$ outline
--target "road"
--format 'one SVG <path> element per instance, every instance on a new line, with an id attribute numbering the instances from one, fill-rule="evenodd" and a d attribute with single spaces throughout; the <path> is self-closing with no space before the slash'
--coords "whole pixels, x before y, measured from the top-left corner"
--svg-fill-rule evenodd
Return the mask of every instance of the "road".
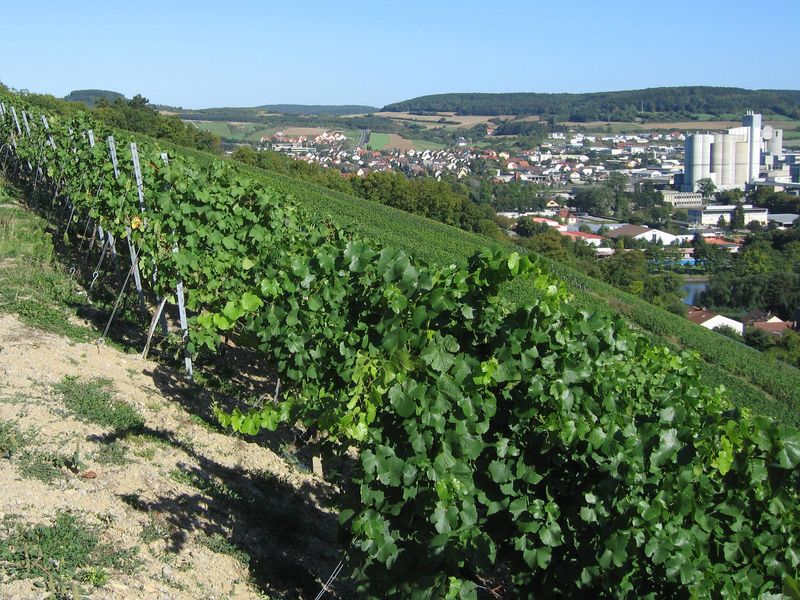
<path id="1" fill-rule="evenodd" d="M 355 147 L 358 148 L 367 145 L 369 141 L 370 135 L 370 129 L 362 129 L 361 132 L 361 137 L 359 141 Z"/>

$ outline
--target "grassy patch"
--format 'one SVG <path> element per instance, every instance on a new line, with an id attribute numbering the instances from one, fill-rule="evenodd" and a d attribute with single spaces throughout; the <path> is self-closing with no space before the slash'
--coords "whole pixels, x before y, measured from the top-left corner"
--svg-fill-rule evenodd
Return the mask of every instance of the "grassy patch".
<path id="1" fill-rule="evenodd" d="M 152 460 L 155 456 L 157 449 L 170 449 L 170 444 L 166 441 L 156 436 L 149 434 L 135 434 L 128 437 L 127 440 L 133 447 L 133 451 L 136 456 L 143 458 L 147 460 Z"/>
<path id="2" fill-rule="evenodd" d="M 65 336 L 75 341 L 91 341 L 96 335 L 91 329 L 70 323 L 70 317 L 75 317 L 77 308 L 87 303 L 86 298 L 77 293 L 75 284 L 71 277 L 54 259 L 54 249 L 51 236 L 46 230 L 47 224 L 45 220 L 17 206 L 0 206 L 0 311 L 16 314 L 26 325 Z M 0 185 L 4 195 L 9 192 Z"/>
<path id="3" fill-rule="evenodd" d="M 104 379 L 98 379 L 83 381 L 76 377 L 66 376 L 62 382 L 54 386 L 55 391 L 62 396 L 65 407 L 78 419 L 113 428 L 118 431 L 133 431 L 141 429 L 145 422 L 139 411 L 124 402 L 114 399 L 111 382 Z"/>
<path id="4" fill-rule="evenodd" d="M 224 431 L 222 427 L 206 420 L 202 416 L 195 414 L 189 414 L 189 420 L 193 423 L 199 426 L 205 430 L 214 433 Z"/>
<path id="5" fill-rule="evenodd" d="M 18 426 L 10 421 L 0 420 L 0 457 L 9 458 L 18 452 L 28 444 L 31 438 L 31 435 L 20 430 Z"/>
<path id="6" fill-rule="evenodd" d="M 151 516 L 147 524 L 142 529 L 139 535 L 140 540 L 145 544 L 149 544 L 158 541 L 162 541 L 169 538 L 172 534 L 172 532 L 169 526 L 158 522 Z"/>
<path id="7" fill-rule="evenodd" d="M 226 484 L 194 471 L 178 468 L 170 472 L 169 477 L 179 483 L 186 485 L 212 497 L 221 497 L 233 500 L 241 500 L 241 495 Z"/>
<path id="8" fill-rule="evenodd" d="M 139 562 L 136 556 L 138 549 L 116 551 L 112 546 L 101 543 L 96 532 L 74 515 L 62 512 L 57 515 L 53 524 L 32 526 L 12 525 L 0 539 L 0 560 L 7 575 L 16 580 L 43 578 L 46 588 L 58 597 L 74 597 L 75 592 L 86 593 L 77 587 L 76 582 L 87 583 L 97 587 L 104 585 L 108 580 L 108 570 L 113 569 L 131 573 L 138 568 Z"/>
<path id="9" fill-rule="evenodd" d="M 221 534 L 216 533 L 212 535 L 201 534 L 197 539 L 198 543 L 204 546 L 213 552 L 227 555 L 246 565 L 250 563 L 250 556 L 244 551 L 236 545 L 225 539 Z"/>
<path id="10" fill-rule="evenodd" d="M 117 441 L 111 443 L 101 445 L 99 449 L 95 451 L 93 456 L 95 461 L 99 464 L 104 465 L 124 465 L 130 463 L 130 459 L 126 455 L 127 449 L 124 444 Z"/>
<path id="11" fill-rule="evenodd" d="M 63 469 L 67 464 L 67 460 L 63 457 L 57 454 L 49 452 L 30 451 L 26 450 L 20 454 L 18 464 L 18 470 L 23 477 L 40 481 L 47 484 L 51 484 L 55 481 L 63 478 L 65 474 Z"/>

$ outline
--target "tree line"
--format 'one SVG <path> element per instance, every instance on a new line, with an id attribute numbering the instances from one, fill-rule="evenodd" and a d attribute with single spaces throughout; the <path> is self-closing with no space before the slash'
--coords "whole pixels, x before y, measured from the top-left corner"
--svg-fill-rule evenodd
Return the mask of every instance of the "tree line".
<path id="1" fill-rule="evenodd" d="M 203 131 L 192 125 L 185 123 L 175 116 L 161 114 L 150 104 L 148 99 L 138 94 L 129 100 L 119 95 L 111 102 L 102 90 L 84 90 L 85 94 L 77 94 L 83 101 L 70 101 L 47 94 L 24 94 L 28 101 L 42 108 L 46 112 L 73 116 L 88 110 L 97 118 L 111 127 L 144 134 L 156 138 L 167 140 L 175 144 L 189 148 L 215 153 L 221 153 L 221 139 L 212 133 Z M 85 102 L 90 99 L 94 102 L 94 108 L 90 108 Z"/>
<path id="2" fill-rule="evenodd" d="M 738 88 L 699 86 L 653 88 L 638 90 L 578 94 L 514 93 L 455 93 L 424 96 L 388 105 L 383 111 L 408 111 L 453 112 L 466 115 L 553 115 L 573 121 L 629 121 L 637 117 L 666 118 L 684 118 L 688 115 L 703 113 L 711 114 L 740 113 L 750 109 L 769 114 L 777 114 L 800 119 L 800 90 L 750 90 Z"/>

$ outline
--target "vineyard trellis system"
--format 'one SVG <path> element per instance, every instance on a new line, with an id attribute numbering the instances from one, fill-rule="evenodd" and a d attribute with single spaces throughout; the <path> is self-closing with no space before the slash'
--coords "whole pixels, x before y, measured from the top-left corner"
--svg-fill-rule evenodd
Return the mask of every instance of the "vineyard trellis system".
<path id="1" fill-rule="evenodd" d="M 168 302 L 186 305 L 180 320 L 187 361 L 201 348 L 216 349 L 224 335 L 256 350 L 272 363 L 285 384 L 281 402 L 245 412 L 218 413 L 222 423 L 246 434 L 303 421 L 343 447 L 357 446 L 359 462 L 340 508 L 342 542 L 348 547 L 345 568 L 367 598 L 476 598 L 488 589 L 503 597 L 772 597 L 793 586 L 800 560 L 800 432 L 746 411 L 733 410 L 721 390 L 703 385 L 695 357 L 656 346 L 619 320 L 575 308 L 563 284 L 530 258 L 487 248 L 463 264 L 431 267 L 391 247 L 378 248 L 349 231 L 309 215 L 289 199 L 219 161 L 203 166 L 183 155 L 166 156 L 154 145 L 118 144 L 104 132 L 105 145 L 93 143 L 100 127 L 88 116 L 34 119 L 23 97 L 8 95 L 0 103 L 2 170 L 67 219 L 64 229 L 83 224 L 89 252 L 99 252 L 93 283 L 127 258 L 140 300 L 148 290 L 160 308 Z M 519 277 L 530 278 L 538 295 L 521 308 L 502 297 L 501 286 Z M 149 334 L 162 316 L 155 311 Z"/>

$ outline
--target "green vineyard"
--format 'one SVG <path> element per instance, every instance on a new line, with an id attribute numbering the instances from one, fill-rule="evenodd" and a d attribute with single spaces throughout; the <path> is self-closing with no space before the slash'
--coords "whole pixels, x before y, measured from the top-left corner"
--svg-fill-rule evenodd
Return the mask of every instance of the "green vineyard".
<path id="1" fill-rule="evenodd" d="M 0 159 L 5 177 L 26 190 L 31 206 L 46 213 L 65 237 L 91 239 L 96 281 L 118 293 L 132 280 L 145 305 L 178 304 L 184 313 L 186 365 L 228 339 L 259 354 L 285 382 L 280 403 L 218 415 L 221 423 L 245 434 L 302 423 L 358 458 L 338 509 L 345 571 L 365 598 L 718 597 L 775 597 L 794 586 L 800 560 L 800 432 L 795 428 L 800 382 L 796 370 L 766 362 L 743 348 L 726 346 L 712 333 L 675 325 L 675 318 L 561 267 L 499 248 L 481 248 L 480 238 L 461 232 L 446 236 L 436 224 L 362 202 L 276 176 L 139 140 L 137 146 L 84 115 L 68 119 L 40 113 L 22 97 L 7 95 L 0 105 Z M 643 333 L 599 309 L 611 294 Z M 656 344 L 650 334 L 698 351 L 703 359 Z"/>
<path id="2" fill-rule="evenodd" d="M 697 352 L 703 380 L 711 387 L 725 385 L 734 404 L 800 427 L 800 370 L 766 356 L 760 352 L 719 335 L 641 299 L 549 259 L 541 258 L 542 264 L 566 284 L 575 304 L 589 311 L 611 311 L 620 314 L 658 343 L 675 349 Z M 487 245 L 487 240 L 475 234 L 373 202 L 354 197 L 307 182 L 301 183 L 288 177 L 237 163 L 239 171 L 290 197 L 318 218 L 326 218 L 336 225 L 354 231 L 383 245 L 391 245 L 427 262 L 445 265 L 466 260 Z M 535 297 L 536 291 L 525 278 L 517 278 L 504 288 L 504 295 L 520 307 Z M 187 152 L 206 166 L 215 158 L 210 155 L 194 151 Z M 509 252 L 520 250 L 513 247 L 504 247 Z"/>

